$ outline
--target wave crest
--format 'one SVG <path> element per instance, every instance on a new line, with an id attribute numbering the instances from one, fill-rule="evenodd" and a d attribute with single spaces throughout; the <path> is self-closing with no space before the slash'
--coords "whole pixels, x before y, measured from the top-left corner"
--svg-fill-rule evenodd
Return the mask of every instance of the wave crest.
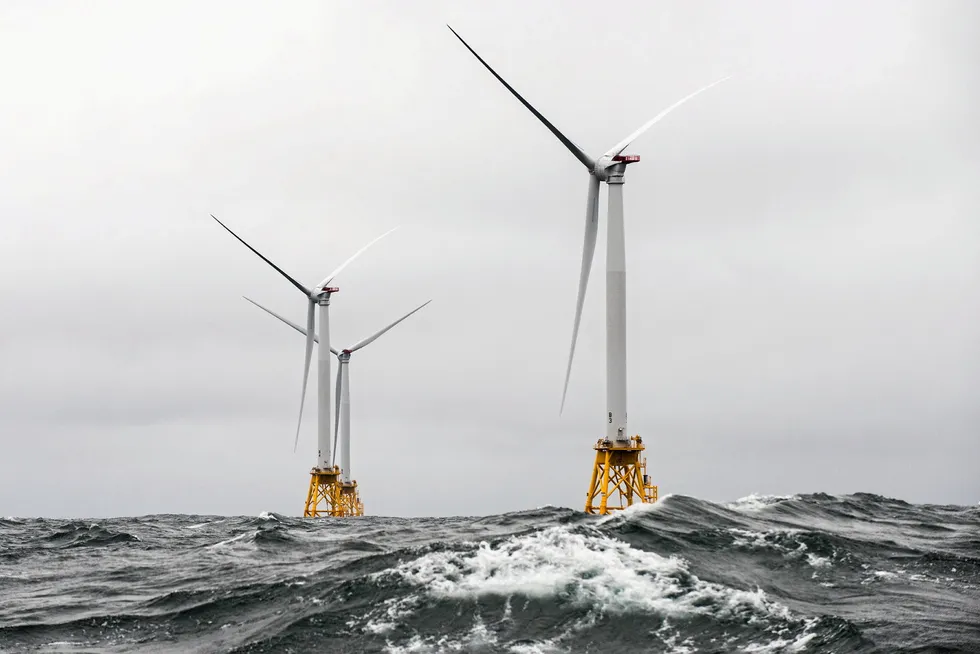
<path id="1" fill-rule="evenodd" d="M 632 547 L 626 543 L 598 533 L 580 533 L 564 527 L 552 527 L 531 534 L 508 538 L 494 545 L 484 542 L 469 550 L 447 550 L 428 553 L 414 560 L 400 565 L 391 572 L 411 583 L 423 587 L 433 596 L 444 598 L 477 598 L 490 595 L 506 596 L 520 595 L 532 598 L 552 598 L 610 613 L 648 612 L 673 617 L 708 615 L 722 619 L 744 616 L 787 618 L 789 614 L 785 607 L 769 599 L 761 589 L 739 590 L 701 580 L 690 572 L 686 561 L 676 556 L 667 557 Z"/>
<path id="2" fill-rule="evenodd" d="M 43 541 L 50 547 L 60 548 L 95 547 L 142 541 L 139 536 L 127 532 L 111 530 L 95 523 L 86 525 L 74 522 L 58 528 L 55 532 L 44 537 Z"/>

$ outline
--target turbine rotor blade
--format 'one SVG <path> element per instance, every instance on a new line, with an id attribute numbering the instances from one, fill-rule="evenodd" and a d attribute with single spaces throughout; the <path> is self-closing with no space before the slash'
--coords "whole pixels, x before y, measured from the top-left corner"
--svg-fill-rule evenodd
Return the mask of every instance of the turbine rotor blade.
<path id="1" fill-rule="evenodd" d="M 547 127 L 576 158 L 588 168 L 590 172 L 594 169 L 595 162 L 561 132 L 526 100 L 511 86 L 478 54 L 468 44 L 451 26 L 447 26 L 461 43 L 471 52 L 490 73 L 501 83 L 542 123 Z"/>
<path id="2" fill-rule="evenodd" d="M 335 413 L 334 438 L 332 454 L 331 465 L 335 465 L 337 450 L 337 446 L 339 434 L 340 406 L 341 404 L 342 364 L 338 362 L 338 366 L 335 389 Z"/>
<path id="3" fill-rule="evenodd" d="M 373 240 L 356 252 L 336 269 L 328 276 L 317 285 L 317 291 L 328 285 L 345 267 L 353 261 L 365 251 L 374 244 L 397 229 L 399 227 L 394 227 Z"/>
<path id="4" fill-rule="evenodd" d="M 302 327 L 278 314 L 245 296 L 241 296 L 255 306 L 278 319 L 303 335 L 307 335 L 307 330 Z M 314 333 L 314 341 L 318 343 L 318 336 Z M 332 353 L 336 354 L 336 351 L 331 347 Z"/>
<path id="5" fill-rule="evenodd" d="M 294 453 L 298 446 L 298 442 L 307 386 L 308 377 L 311 361 L 312 350 L 313 346 L 315 310 L 316 304 L 311 298 L 308 302 L 307 327 L 306 330 L 306 344 L 301 399 L 297 428 L 294 444 Z"/>
<path id="6" fill-rule="evenodd" d="M 580 276 L 569 356 L 562 396 L 560 415 L 564 406 L 582 313 L 586 291 L 588 283 L 597 239 L 598 227 L 599 179 L 594 175 L 590 175 L 587 203 L 587 209 Z"/>
<path id="7" fill-rule="evenodd" d="M 307 297 L 311 297 L 311 291 L 304 286 L 251 246 L 212 214 L 210 214 L 213 219 L 234 237 L 278 272 L 297 288 L 303 292 Z"/>
<path id="8" fill-rule="evenodd" d="M 370 336 L 357 342 L 354 346 L 347 349 L 351 352 L 354 352 L 362 348 L 371 343 L 392 328 L 429 304 L 433 300 L 429 300 L 406 314 L 397 320 Z"/>
<path id="9" fill-rule="evenodd" d="M 671 105 L 651 119 L 642 126 L 604 154 L 603 157 L 614 157 L 618 155 L 629 146 L 631 142 L 637 138 L 653 125 L 659 121 L 672 111 L 691 99 L 703 92 L 733 77 L 728 75 L 690 94 Z"/>

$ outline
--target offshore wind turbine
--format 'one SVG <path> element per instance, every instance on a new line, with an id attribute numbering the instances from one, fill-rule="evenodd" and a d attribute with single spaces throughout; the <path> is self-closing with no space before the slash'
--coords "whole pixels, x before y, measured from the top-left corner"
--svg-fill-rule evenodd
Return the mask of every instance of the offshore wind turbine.
<path id="1" fill-rule="evenodd" d="M 340 472 L 332 462 L 330 436 L 331 431 L 330 420 L 331 402 L 329 328 L 329 314 L 330 298 L 333 293 L 339 292 L 339 288 L 329 286 L 334 278 L 348 265 L 372 245 L 392 232 L 394 228 L 374 239 L 351 256 L 313 288 L 307 288 L 250 245 L 212 214 L 212 218 L 235 238 L 284 277 L 307 297 L 307 333 L 301 396 L 294 446 L 295 452 L 298 442 L 312 353 L 316 311 L 318 306 L 320 319 L 320 336 L 325 346 L 318 351 L 317 392 L 318 427 L 317 434 L 317 462 L 311 473 L 311 479 L 303 517 L 317 517 L 321 515 L 335 515 L 336 486 Z"/>
<path id="2" fill-rule="evenodd" d="M 560 412 L 564 406 L 581 318 L 598 232 L 598 209 L 600 182 L 606 182 L 608 189 L 606 275 L 606 436 L 595 444 L 596 456 L 585 507 L 586 512 L 602 514 L 631 505 L 636 497 L 639 502 L 657 501 L 657 487 L 650 484 L 646 473 L 646 461 L 639 458 L 644 448 L 640 436 L 629 437 L 627 426 L 627 392 L 625 246 L 623 187 L 627 165 L 640 161 L 639 155 L 623 154 L 627 147 L 637 138 L 675 109 L 704 91 L 730 78 L 726 76 L 688 95 L 665 109 L 594 160 L 563 134 L 495 71 L 457 32 L 447 25 L 456 37 L 497 80 L 519 101 L 585 166 L 589 174 L 584 239 L 579 284 Z M 617 507 L 607 501 L 612 494 L 618 494 L 621 502 Z"/>
<path id="3" fill-rule="evenodd" d="M 430 299 L 373 334 L 340 351 L 330 348 L 330 352 L 339 358 L 339 365 L 336 378 L 334 440 L 334 454 L 341 451 L 341 502 L 351 515 L 363 515 L 363 505 L 357 498 L 356 481 L 352 480 L 351 454 L 349 361 L 352 353 L 367 346 L 391 329 L 430 303 Z M 305 336 L 310 337 L 307 330 L 249 298 L 243 298 L 273 316 Z M 340 448 L 336 447 L 338 436 L 340 440 Z M 318 338 L 314 333 L 313 340 L 319 342 Z"/>

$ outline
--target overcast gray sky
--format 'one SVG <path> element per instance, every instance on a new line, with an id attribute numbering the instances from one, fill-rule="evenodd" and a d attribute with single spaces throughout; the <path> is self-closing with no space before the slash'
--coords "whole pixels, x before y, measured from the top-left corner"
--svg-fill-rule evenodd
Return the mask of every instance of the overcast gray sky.
<path id="1" fill-rule="evenodd" d="M 565 414 L 558 412 L 578 276 L 587 176 L 579 163 L 451 36 L 447 22 L 566 134 L 593 155 L 601 153 L 674 100 L 729 72 L 736 78 L 698 97 L 636 141 L 626 187 L 630 429 L 643 436 L 660 491 L 728 501 L 750 493 L 873 492 L 915 501 L 969 503 L 980 501 L 980 130 L 980 8 L 974 2 L 618 2 L 614 6 L 585 2 L 8 2 L 0 5 L 0 436 L 0 515 L 98 516 L 156 512 L 300 514 L 315 453 L 315 412 L 308 410 L 297 454 L 292 451 L 304 339 L 242 300 L 243 293 L 300 322 L 305 314 L 301 294 L 210 220 L 211 211 L 290 273 L 311 286 L 371 238 L 396 225 L 402 226 L 339 276 L 332 321 L 334 345 L 349 345 L 430 297 L 433 303 L 351 359 L 353 470 L 370 515 L 484 514 L 552 504 L 580 508 L 604 414 L 604 217 Z"/>

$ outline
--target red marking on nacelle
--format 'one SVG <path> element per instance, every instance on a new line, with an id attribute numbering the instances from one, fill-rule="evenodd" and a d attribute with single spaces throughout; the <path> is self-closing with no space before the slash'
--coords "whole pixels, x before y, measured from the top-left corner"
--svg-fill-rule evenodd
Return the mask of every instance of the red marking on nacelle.
<path id="1" fill-rule="evenodd" d="M 323 287 L 321 292 L 334 293 L 339 292 L 339 288 L 337 287 Z"/>
<path id="2" fill-rule="evenodd" d="M 613 161 L 628 163 L 639 162 L 640 160 L 640 155 L 623 155 L 621 154 L 613 157 Z"/>
<path id="3" fill-rule="evenodd" d="M 344 354 L 351 354 L 351 350 L 347 349 L 343 349 L 342 352 Z"/>

